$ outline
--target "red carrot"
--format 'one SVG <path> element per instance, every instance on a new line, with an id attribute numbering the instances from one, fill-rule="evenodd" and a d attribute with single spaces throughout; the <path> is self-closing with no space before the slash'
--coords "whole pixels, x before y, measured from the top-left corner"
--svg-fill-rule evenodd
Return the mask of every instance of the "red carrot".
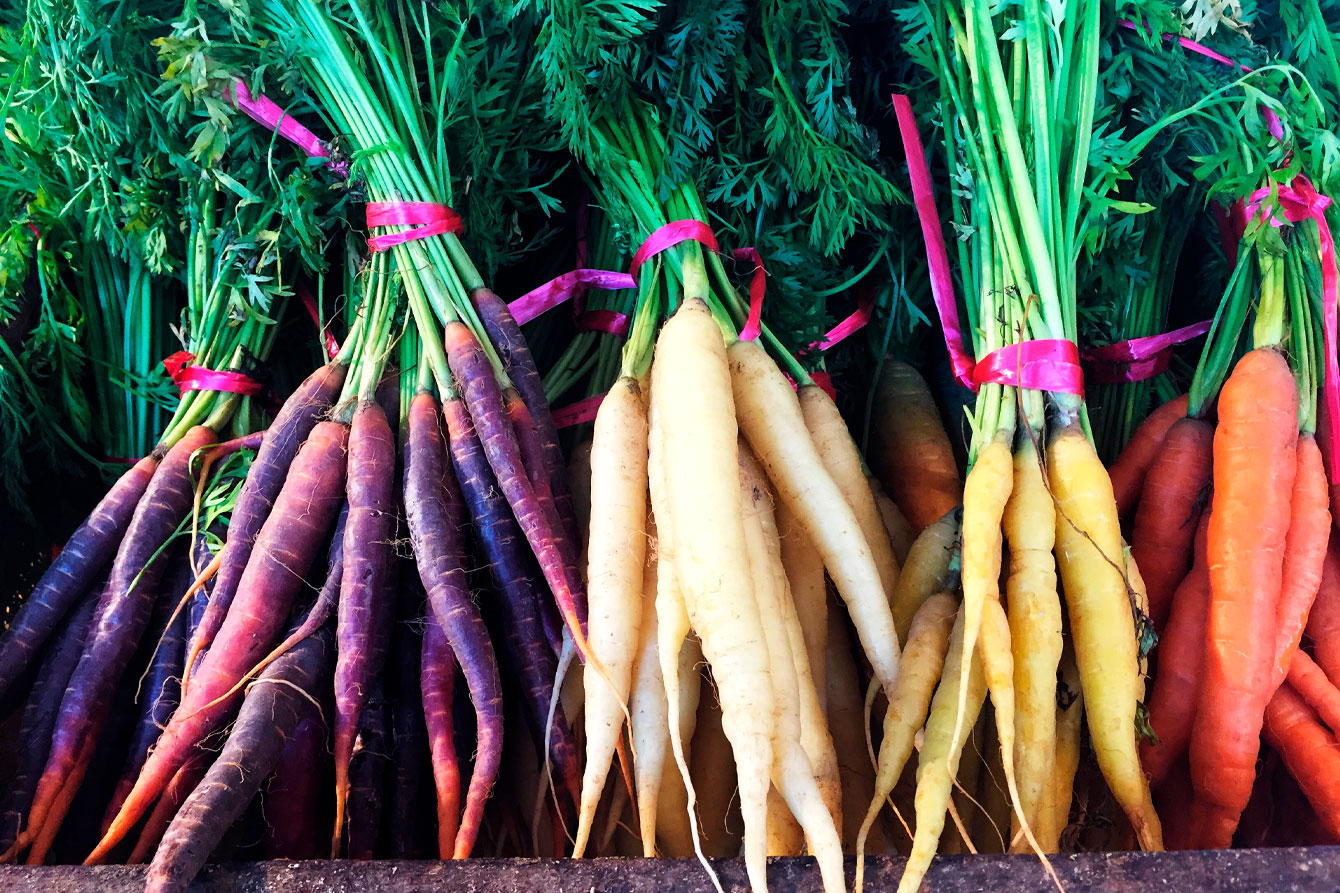
<path id="1" fill-rule="evenodd" d="M 1284 357 L 1273 348 L 1254 349 L 1239 360 L 1220 393 L 1214 448 L 1214 489 L 1207 544 L 1211 590 L 1208 636 L 1200 699 L 1189 752 L 1196 797 L 1195 839 L 1202 848 L 1229 847 L 1234 829 L 1251 793 L 1265 703 L 1269 698 L 1274 655 L 1276 605 L 1281 589 L 1286 536 L 1290 518 L 1290 500 L 1296 468 L 1297 398 L 1294 378 Z"/>
<path id="2" fill-rule="evenodd" d="M 405 503 L 411 538 L 430 608 L 462 667 L 476 712 L 478 751 L 462 817 L 452 851 L 454 859 L 468 856 L 478 835 L 484 806 L 501 764 L 503 740 L 503 706 L 496 657 L 483 620 L 471 596 L 464 564 L 466 511 L 458 483 L 448 459 L 434 398 L 421 392 L 411 403 L 405 452 Z M 468 438 L 468 417 L 460 400 L 449 400 L 443 409 L 453 441 Z"/>
<path id="3" fill-rule="evenodd" d="M 1208 502 L 1212 468 L 1214 427 L 1204 420 L 1181 418 L 1170 427 L 1145 477 L 1139 504 L 1135 513 L 1130 542 L 1131 550 L 1147 588 L 1150 618 L 1156 630 L 1162 631 L 1168 616 L 1174 591 L 1185 576 L 1192 563 L 1193 543 L 1201 512 Z"/>
<path id="4" fill-rule="evenodd" d="M 243 705 L 222 752 L 171 822 L 155 854 L 146 879 L 146 893 L 185 890 L 236 819 L 241 816 L 279 760 L 285 746 L 302 719 L 310 698 L 327 679 L 333 654 L 332 633 L 328 625 L 316 635 L 307 638 L 269 666 L 247 692 Z"/>
<path id="5" fill-rule="evenodd" d="M 135 511 L 112 566 L 107 597 L 100 601 L 83 652 L 64 694 L 48 760 L 36 790 L 28 824 L 15 846 L 22 849 L 36 840 L 44 825 L 50 824 L 48 838 L 61 826 L 67 808 L 83 779 L 93 748 L 85 746 L 96 740 L 106 718 L 112 696 L 148 624 L 166 561 L 160 553 L 191 505 L 193 493 L 190 465 L 194 451 L 215 442 L 214 432 L 200 425 L 188 431 L 163 459 Z"/>
<path id="6" fill-rule="evenodd" d="M 360 402 L 354 413 L 349 438 L 347 492 L 350 512 L 344 534 L 344 562 L 338 610 L 334 734 L 335 786 L 335 821 L 331 844 L 331 858 L 338 858 L 349 786 L 349 767 L 367 696 L 383 665 L 394 608 L 391 580 L 395 565 L 394 545 L 395 527 L 394 497 L 395 467 L 395 442 L 384 412 L 375 401 Z"/>
<path id="7" fill-rule="evenodd" d="M 1297 451 L 1297 470 L 1292 495 L 1290 524 L 1286 540 L 1282 582 L 1276 614 L 1275 660 L 1273 686 L 1278 687 L 1288 673 L 1321 583 L 1331 530 L 1328 489 L 1322 455 L 1314 438 L 1308 435 L 1299 436 Z"/>
<path id="8" fill-rule="evenodd" d="M 431 612 L 427 618 L 422 646 L 421 681 L 421 696 L 428 733 L 436 795 L 439 859 L 451 859 L 459 825 L 460 795 L 460 768 L 454 744 L 454 728 L 452 711 L 456 662 L 447 638 L 435 614 Z"/>
<path id="9" fill-rule="evenodd" d="M 1331 732 L 1319 720 L 1316 713 L 1291 685 L 1286 683 L 1277 690 L 1267 706 L 1265 713 L 1264 731 L 1266 739 L 1281 755 L 1290 773 L 1299 784 L 1329 834 L 1334 838 L 1340 838 L 1340 746 Z"/>
<path id="10" fill-rule="evenodd" d="M 1194 848 L 1192 828 L 1192 805 L 1194 794 L 1190 773 L 1186 760 L 1182 759 L 1174 763 L 1160 786 L 1153 792 L 1158 813 L 1162 824 L 1165 848 L 1169 851 L 1189 850 Z"/>
<path id="11" fill-rule="evenodd" d="M 230 517 L 226 539 L 210 599 L 200 625 L 188 646 L 188 679 L 200 656 L 217 635 L 235 595 L 261 528 L 271 511 L 295 456 L 304 441 L 338 396 L 347 371 L 345 363 L 332 362 L 315 370 L 288 398 L 265 433 L 260 447 L 250 466 Z"/>
<path id="12" fill-rule="evenodd" d="M 1340 732 L 1340 691 L 1334 683 L 1328 679 L 1324 672 L 1305 652 L 1299 651 L 1295 656 L 1287 675 L 1288 682 L 1295 692 L 1304 699 L 1319 716 L 1322 721 L 1333 730 Z"/>
<path id="13" fill-rule="evenodd" d="M 1161 445 L 1168 431 L 1177 420 L 1186 416 L 1190 396 L 1184 394 L 1154 410 L 1136 430 L 1120 455 L 1110 467 L 1109 472 L 1120 517 L 1127 517 L 1136 506 L 1140 496 L 1146 474 L 1157 456 Z"/>
<path id="14" fill-rule="evenodd" d="M 42 646 L 74 604 L 86 593 L 114 556 L 125 532 L 166 450 L 160 447 L 123 474 L 69 539 L 27 598 L 0 643 L 0 698 L 4 695 L 37 656 Z"/>
<path id="15" fill-rule="evenodd" d="M 131 829 L 171 779 L 193 748 L 231 714 L 237 697 L 214 702 L 231 689 L 272 648 L 306 574 L 344 500 L 345 458 L 348 428 L 335 422 L 320 422 L 299 451 L 273 509 L 262 528 L 232 606 L 207 657 L 202 660 L 177 712 L 148 759 L 122 810 L 86 861 L 96 865 Z"/>
<path id="16" fill-rule="evenodd" d="M 1150 726 L 1158 738 L 1157 742 L 1143 741 L 1140 747 L 1141 762 L 1152 787 L 1159 787 L 1177 762 L 1185 759 L 1198 700 L 1208 621 L 1209 576 L 1206 552 L 1208 517 L 1202 517 L 1196 533 L 1194 565 L 1174 594 L 1166 626 L 1155 649 L 1159 657 L 1158 670 L 1148 704 Z"/>
<path id="17" fill-rule="evenodd" d="M 284 746 L 264 793 L 265 837 L 264 846 L 266 859 L 315 859 L 318 853 L 316 813 L 321 791 L 321 771 L 325 758 L 327 729 L 316 706 L 306 701 L 302 706 L 302 717 Z"/>
<path id="18" fill-rule="evenodd" d="M 579 613 L 579 605 L 584 601 L 582 581 L 572 576 L 559 545 L 525 472 L 515 434 L 506 415 L 502 394 L 489 360 L 471 330 L 461 322 L 451 322 L 444 327 L 444 341 L 452 374 L 456 380 L 495 477 L 510 505 L 537 559 L 580 654 L 589 656 L 584 617 Z"/>
<path id="19" fill-rule="evenodd" d="M 1307 621 L 1306 632 L 1313 645 L 1313 657 L 1331 679 L 1340 683 L 1340 538 L 1332 537 L 1323 562 L 1321 582 Z"/>

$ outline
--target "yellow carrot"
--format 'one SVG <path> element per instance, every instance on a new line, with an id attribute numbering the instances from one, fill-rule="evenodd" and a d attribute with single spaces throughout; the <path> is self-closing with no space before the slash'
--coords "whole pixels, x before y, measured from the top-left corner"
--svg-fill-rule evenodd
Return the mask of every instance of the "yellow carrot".
<path id="1" fill-rule="evenodd" d="M 1162 833 L 1146 779 L 1140 766 L 1136 744 L 1135 714 L 1141 687 L 1137 642 L 1127 584 L 1122 572 L 1122 540 L 1111 482 L 1094 449 L 1076 424 L 1055 435 L 1048 449 L 1049 479 L 1057 507 L 1056 553 L 1085 701 L 1089 727 L 1099 767 L 1118 803 L 1123 807 L 1143 850 L 1162 850 Z"/>
<path id="2" fill-rule="evenodd" d="M 1075 775 L 1078 767 L 1084 710 L 1079 671 L 1075 663 L 1073 651 L 1066 647 L 1059 668 L 1060 685 L 1057 693 L 1055 755 L 1052 774 L 1044 794 L 1039 821 L 1043 831 L 1037 836 L 1045 852 L 1059 852 L 1061 836 L 1068 822 Z"/>
<path id="3" fill-rule="evenodd" d="M 900 568 L 907 559 L 912 544 L 916 538 L 917 532 L 892 499 L 888 496 L 879 480 L 871 474 L 866 477 L 877 506 L 883 525 Z"/>
<path id="4" fill-rule="evenodd" d="M 897 676 L 899 648 L 889 605 L 875 561 L 854 513 L 824 465 L 806 427 L 798 400 L 780 369 L 756 341 L 736 341 L 729 349 L 730 376 L 739 426 L 772 481 L 779 498 L 793 511 L 824 558 L 825 565 L 848 609 L 869 662 L 885 691 L 891 690 Z"/>
<path id="5" fill-rule="evenodd" d="M 925 528 L 914 541 L 902 568 L 894 596 L 893 614 L 900 641 L 906 640 L 914 616 L 925 599 L 947 587 L 950 568 L 959 546 L 962 510 L 959 506 Z"/>

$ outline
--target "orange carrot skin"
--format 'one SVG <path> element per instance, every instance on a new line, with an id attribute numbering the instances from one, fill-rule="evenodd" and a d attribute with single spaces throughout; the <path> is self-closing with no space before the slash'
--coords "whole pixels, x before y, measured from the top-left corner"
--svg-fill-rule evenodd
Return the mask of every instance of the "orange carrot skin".
<path id="1" fill-rule="evenodd" d="M 231 689 L 274 646 L 310 565 L 322 547 L 344 501 L 346 454 L 348 427 L 327 420 L 316 425 L 298 454 L 268 520 L 263 525 L 232 606 L 208 654 L 202 659 L 174 717 L 145 762 L 141 774 L 115 821 L 89 858 L 93 864 L 130 831 L 200 741 L 232 713 L 240 694 L 208 709 L 202 709 Z"/>
<path id="2" fill-rule="evenodd" d="M 1206 550 L 1208 518 L 1203 516 L 1196 531 L 1195 564 L 1176 590 L 1166 624 L 1157 644 L 1158 670 L 1148 704 L 1150 726 L 1158 737 L 1158 742 L 1142 741 L 1140 746 L 1141 762 L 1153 788 L 1161 785 L 1178 762 L 1185 759 L 1200 691 L 1201 672 L 1205 648 L 1209 598 L 1209 578 Z"/>
<path id="3" fill-rule="evenodd" d="M 155 598 L 167 561 L 165 555 L 156 555 L 191 506 L 194 488 L 190 468 L 193 452 L 216 441 L 214 432 L 200 425 L 188 431 L 163 459 L 135 511 L 112 566 L 108 588 L 98 606 L 79 661 L 64 694 L 48 759 L 37 787 L 25 835 L 38 830 L 48 820 L 58 827 L 64 816 L 62 809 L 52 809 L 59 792 L 68 785 L 78 788 L 93 752 L 84 743 L 97 739 L 110 708 L 112 695 L 135 651 L 151 616 Z"/>
<path id="4" fill-rule="evenodd" d="M 884 368 L 876 388 L 877 400 L 875 435 L 876 442 L 870 459 L 877 475 L 894 501 L 917 532 L 932 524 L 962 500 L 962 480 L 947 432 L 929 388 L 916 369 L 905 363 L 886 358 Z"/>
<path id="5" fill-rule="evenodd" d="M 1162 631 L 1167 620 L 1174 592 L 1190 568 L 1193 556 L 1193 543 L 1201 514 L 1208 501 L 1212 469 L 1214 429 L 1207 421 L 1181 417 L 1170 427 L 1146 476 L 1132 527 L 1130 546 L 1147 588 L 1149 616 L 1156 630 Z"/>
<path id="6" fill-rule="evenodd" d="M 1184 758 L 1175 762 L 1167 772 L 1164 780 L 1154 793 L 1155 802 L 1162 826 L 1165 849 L 1169 851 L 1181 851 L 1194 849 L 1192 830 L 1192 805 L 1194 794 L 1189 768 Z"/>
<path id="7" fill-rule="evenodd" d="M 1287 683 L 1277 690 L 1266 707 L 1264 730 L 1266 740 L 1280 753 L 1290 773 L 1299 784 L 1331 838 L 1340 838 L 1340 745 L 1304 699 Z"/>
<path id="8" fill-rule="evenodd" d="M 1324 456 L 1332 455 L 1331 450 L 1340 446 L 1331 444 L 1329 436 L 1329 412 L 1326 399 L 1317 399 L 1317 412 L 1316 437 L 1320 448 Z M 1340 475 L 1334 480 L 1330 481 L 1329 489 L 1330 501 L 1330 509 L 1333 523 L 1340 524 Z"/>
<path id="9" fill-rule="evenodd" d="M 1207 537 L 1210 589 L 1209 625 L 1200 700 L 1189 751 L 1192 777 L 1196 795 L 1194 829 L 1199 848 L 1227 848 L 1252 789 L 1262 721 L 1274 667 L 1275 610 L 1282 583 L 1285 541 L 1291 514 L 1290 503 L 1296 467 L 1297 405 L 1295 382 L 1286 360 L 1279 352 L 1269 348 L 1252 350 L 1240 359 L 1219 397 L 1219 421 L 1214 440 L 1214 490 Z"/>
<path id="10" fill-rule="evenodd" d="M 0 646 L 0 698 L 29 666 L 64 617 L 111 561 L 140 501 L 151 481 L 162 457 L 158 450 L 140 460 L 120 477 L 67 542 L 23 604 L 17 616 L 6 631 Z"/>
<path id="11" fill-rule="evenodd" d="M 1340 538 L 1332 536 L 1323 563 L 1321 581 L 1317 595 L 1307 619 L 1306 634 L 1313 644 L 1313 658 L 1330 679 L 1340 681 Z"/>
<path id="12" fill-rule="evenodd" d="M 1120 455 L 1109 469 L 1120 517 L 1128 517 L 1135 508 L 1141 493 L 1145 476 L 1157 456 L 1161 445 L 1168 431 L 1177 420 L 1186 416 L 1190 396 L 1184 394 L 1154 410 L 1136 430 Z"/>
<path id="13" fill-rule="evenodd" d="M 1295 656 L 1288 673 L 1288 683 L 1298 695 L 1302 697 L 1318 715 L 1322 722 L 1333 729 L 1340 730 L 1340 690 L 1305 652 L 1299 651 Z"/>
<path id="14" fill-rule="evenodd" d="M 1331 524 L 1328 487 L 1321 450 L 1312 435 L 1301 435 L 1298 440 L 1297 469 L 1292 496 L 1291 521 L 1286 541 L 1282 588 L 1278 602 L 1274 678 L 1274 687 L 1282 683 L 1296 653 L 1314 601 L 1318 594 L 1330 538 Z"/>
<path id="15" fill-rule="evenodd" d="M 439 858 L 445 860 L 452 857 L 460 820 L 461 776 L 454 740 L 453 705 L 456 662 L 448 640 L 436 615 L 430 611 L 426 621 L 422 645 L 421 681 L 421 695 L 429 742 L 436 795 Z"/>

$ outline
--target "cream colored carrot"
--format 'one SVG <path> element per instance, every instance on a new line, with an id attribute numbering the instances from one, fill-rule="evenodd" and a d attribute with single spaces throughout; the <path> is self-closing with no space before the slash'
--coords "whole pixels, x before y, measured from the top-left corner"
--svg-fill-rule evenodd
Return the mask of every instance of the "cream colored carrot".
<path id="1" fill-rule="evenodd" d="M 826 658 L 828 627 L 828 596 L 822 557 L 815 548 L 803 528 L 782 502 L 775 505 L 776 518 L 781 545 L 781 557 L 804 639 L 805 651 L 821 709 L 827 715 Z"/>

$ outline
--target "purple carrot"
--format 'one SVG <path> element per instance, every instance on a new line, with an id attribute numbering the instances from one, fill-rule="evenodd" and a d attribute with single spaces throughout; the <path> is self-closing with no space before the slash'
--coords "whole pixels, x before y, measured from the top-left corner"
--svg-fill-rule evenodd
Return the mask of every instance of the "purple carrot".
<path id="1" fill-rule="evenodd" d="M 471 594 L 465 568 L 466 512 L 460 486 L 479 486 L 479 482 L 458 481 L 448 457 L 435 398 L 420 392 L 410 405 L 405 460 L 405 500 L 411 540 L 431 610 L 460 662 L 477 716 L 478 752 L 452 854 L 455 859 L 469 856 L 479 831 L 483 810 L 501 763 L 503 740 L 503 704 L 496 656 L 485 625 Z M 450 401 L 458 418 L 469 421 L 459 401 Z M 487 471 L 487 464 L 470 472 Z"/>
<path id="2" fill-rule="evenodd" d="M 439 859 L 452 858 L 460 820 L 460 769 L 454 739 L 453 709 L 456 662 L 447 638 L 435 614 L 430 611 L 426 620 L 421 657 L 421 696 L 430 749 L 436 796 Z"/>
<path id="3" fill-rule="evenodd" d="M 431 769 L 425 717 L 420 689 L 421 673 L 422 630 L 426 608 L 425 597 L 417 574 L 408 566 L 401 571 L 399 618 L 393 633 L 390 689 L 392 770 L 389 784 L 385 835 L 388 842 L 388 857 L 398 859 L 425 859 L 431 851 L 424 814 L 427 801 L 426 775 Z"/>
<path id="4" fill-rule="evenodd" d="M 0 850 L 9 848 L 16 839 L 32 801 L 38 778 L 46 762 L 61 697 L 79 659 L 92 616 L 99 600 L 89 593 L 66 619 L 62 630 L 52 642 L 41 663 L 24 708 L 18 733 L 13 740 L 18 746 L 16 772 L 4 796 L 0 814 Z"/>
<path id="5" fill-rule="evenodd" d="M 274 646 L 311 564 L 325 542 L 329 530 L 343 504 L 348 427 L 329 421 L 318 423 L 295 458 L 279 496 L 259 535 L 233 604 L 208 655 L 201 661 L 192 682 L 185 688 L 181 704 L 150 755 L 121 811 L 86 862 L 95 865 L 134 827 L 199 742 L 232 714 L 240 698 L 240 691 L 229 694 Z"/>
<path id="6" fill-rule="evenodd" d="M 516 437 L 507 414 L 502 394 L 488 357 L 470 329 L 462 323 L 453 320 L 444 327 L 444 342 L 451 371 L 458 385 L 495 477 L 514 513 L 537 559 L 579 653 L 586 659 L 591 655 L 585 632 L 585 619 L 577 610 L 584 601 L 582 580 L 573 574 L 524 469 Z"/>
<path id="7" fill-rule="evenodd" d="M 266 859 L 315 859 L 318 855 L 316 807 L 321 795 L 322 768 L 326 755 L 326 727 L 316 706 L 305 701 L 302 718 L 286 742 L 266 788 L 264 799 L 265 834 L 264 849 Z"/>
<path id="8" fill-rule="evenodd" d="M 475 524 L 477 537 L 497 589 L 502 596 L 498 604 L 506 619 L 504 625 L 519 672 L 536 730 L 545 729 L 557 663 L 556 657 L 544 635 L 540 612 L 539 588 L 529 572 L 535 560 L 505 497 L 497 486 L 478 436 L 460 400 L 451 400 L 443 405 L 456 478 Z M 552 738 L 550 754 L 565 784 L 576 796 L 579 780 L 576 750 L 565 723 L 558 721 Z M 537 748 L 542 749 L 543 733 L 537 736 Z"/>
<path id="9" fill-rule="evenodd" d="M 184 658 L 189 619 L 186 612 L 175 612 L 180 595 L 190 588 L 194 579 L 190 559 L 190 550 L 180 550 L 175 564 L 159 596 L 151 629 L 155 634 L 152 640 L 156 642 L 149 665 L 136 687 L 136 702 L 139 709 L 123 768 L 103 818 L 102 831 L 106 829 L 131 790 L 148 753 L 169 721 L 180 700 L 180 676 Z"/>
<path id="10" fill-rule="evenodd" d="M 347 857 L 356 860 L 369 860 L 375 858 L 385 802 L 385 787 L 389 765 L 389 711 L 384 692 L 383 677 L 378 673 L 371 681 L 350 766 L 350 786 L 347 807 Z"/>
<path id="11" fill-rule="evenodd" d="M 338 858 L 349 788 L 349 767 L 371 681 L 381 672 L 394 611 L 390 578 L 395 566 L 395 440 L 384 413 L 375 401 L 360 402 L 353 415 L 349 441 L 347 491 L 349 514 L 344 536 L 344 562 L 338 609 L 334 733 L 335 784 L 335 820 L 331 843 L 331 858 Z"/>
<path id="12" fill-rule="evenodd" d="M 567 538 L 574 543 L 581 543 L 581 536 L 557 431 L 536 365 L 520 327 L 512 316 L 506 302 L 487 288 L 479 288 L 471 294 L 488 336 L 499 353 L 509 377 L 525 404 L 536 426 L 539 441 L 544 449 L 544 462 L 555 507 Z"/>
<path id="13" fill-rule="evenodd" d="M 201 655 L 217 635 L 235 595 L 262 526 L 271 511 L 299 448 L 339 394 L 347 369 L 347 365 L 332 362 L 316 370 L 290 395 L 266 432 L 237 498 L 229 523 L 227 538 L 207 610 L 188 647 L 188 668 L 193 671 Z"/>
<path id="14" fill-rule="evenodd" d="M 329 623 L 318 634 L 308 637 L 268 667 L 249 691 L 220 755 L 174 817 L 156 851 L 146 879 L 146 893 L 184 892 L 236 819 L 243 814 L 264 781 L 278 764 L 286 743 L 297 728 L 313 698 L 327 685 L 334 648 Z"/>
<path id="15" fill-rule="evenodd" d="M 45 825 L 51 825 L 43 837 L 53 839 L 84 776 L 98 734 L 104 722 L 114 691 L 148 624 L 165 564 L 161 550 L 192 505 L 194 488 L 190 467 L 193 452 L 216 441 L 214 432 L 200 425 L 189 430 L 163 459 L 136 510 L 111 568 L 108 597 L 100 602 L 79 661 L 64 694 L 48 760 L 38 784 L 28 824 L 15 846 L 25 847 L 37 840 Z M 40 861 L 39 851 L 29 858 Z"/>
<path id="16" fill-rule="evenodd" d="M 134 513 L 153 477 L 165 450 L 160 449 L 140 460 L 118 480 L 70 538 L 24 602 L 17 616 L 0 641 L 0 697 L 4 696 L 17 679 L 23 674 L 62 619 L 104 571 L 115 554 Z"/>

